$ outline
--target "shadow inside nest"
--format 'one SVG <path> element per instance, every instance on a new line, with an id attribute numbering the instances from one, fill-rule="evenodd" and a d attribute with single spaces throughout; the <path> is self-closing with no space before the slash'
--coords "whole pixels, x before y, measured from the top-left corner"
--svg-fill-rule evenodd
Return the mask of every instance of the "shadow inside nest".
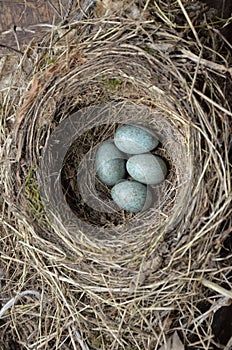
<path id="1" fill-rule="evenodd" d="M 83 157 L 88 153 L 90 149 L 95 147 L 107 140 L 113 140 L 114 133 L 120 124 L 116 123 L 110 125 L 105 125 L 91 129 L 85 133 L 74 142 L 68 151 L 65 158 L 61 174 L 62 189 L 64 194 L 65 199 L 72 210 L 80 219 L 87 222 L 92 225 L 106 227 L 121 225 L 127 223 L 137 214 L 128 212 L 122 209 L 118 208 L 112 213 L 108 213 L 100 210 L 101 202 L 112 200 L 111 195 L 111 187 L 104 184 L 98 179 L 96 174 L 93 179 L 94 183 L 91 185 L 95 187 L 97 196 L 96 200 L 98 200 L 99 204 L 98 208 L 93 208 L 83 199 L 79 189 L 77 176 L 79 164 L 81 163 Z M 159 155 L 166 163 L 168 171 L 165 181 L 171 184 L 175 178 L 175 170 L 171 163 L 166 150 L 160 145 L 154 150 L 150 152 L 150 154 Z M 157 186 L 152 186 L 154 192 L 158 192 L 159 185 Z M 152 205 L 156 207 L 161 205 L 153 201 Z M 175 191 L 173 191 L 170 200 L 175 197 Z M 127 175 L 127 179 L 132 180 L 128 173 Z M 94 156 L 90 161 L 94 163 Z"/>

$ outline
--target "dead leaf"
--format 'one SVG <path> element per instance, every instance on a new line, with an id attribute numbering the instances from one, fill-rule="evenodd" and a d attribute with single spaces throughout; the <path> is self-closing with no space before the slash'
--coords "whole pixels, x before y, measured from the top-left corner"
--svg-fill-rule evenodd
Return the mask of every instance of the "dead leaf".
<path id="1" fill-rule="evenodd" d="M 160 349 L 158 350 L 185 350 L 184 344 L 181 341 L 179 337 L 177 332 L 176 332 L 170 337 L 169 337 L 166 343 L 167 344 L 162 345 Z"/>

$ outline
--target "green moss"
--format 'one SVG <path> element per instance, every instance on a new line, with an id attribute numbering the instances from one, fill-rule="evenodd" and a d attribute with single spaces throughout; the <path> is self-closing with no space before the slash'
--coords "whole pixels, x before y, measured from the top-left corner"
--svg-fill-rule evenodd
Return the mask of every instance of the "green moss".
<path id="1" fill-rule="evenodd" d="M 55 58 L 51 58 L 49 55 L 45 54 L 44 54 L 41 59 L 40 62 L 40 68 L 44 67 L 48 67 L 47 66 L 56 62 L 56 59 Z"/>
<path id="2" fill-rule="evenodd" d="M 110 90 L 114 91 L 118 89 L 122 84 L 122 80 L 114 78 L 110 79 L 102 81 L 101 80 L 101 85 L 102 85 L 109 88 Z"/>
<path id="3" fill-rule="evenodd" d="M 32 167 L 29 171 L 25 179 L 24 186 L 24 196 L 26 200 L 26 205 L 30 212 L 36 219 L 39 223 L 46 221 L 47 223 L 47 219 L 45 219 L 44 213 L 44 209 L 41 198 L 40 194 L 38 181 L 36 177 L 36 169 Z"/>

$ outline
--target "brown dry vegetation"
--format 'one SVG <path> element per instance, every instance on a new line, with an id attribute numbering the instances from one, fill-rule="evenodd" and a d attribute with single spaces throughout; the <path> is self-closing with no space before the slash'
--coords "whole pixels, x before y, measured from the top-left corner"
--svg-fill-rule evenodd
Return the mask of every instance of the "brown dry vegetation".
<path id="1" fill-rule="evenodd" d="M 122 1 L 99 1 L 95 11 L 91 9 L 90 15 L 77 21 L 73 16 L 70 24 L 53 26 L 51 31 L 16 56 L 5 57 L 1 67 L 1 193 L 0 288 L 0 349 L 113 349 L 135 349 L 154 350 L 167 343 L 170 336 L 177 333 L 185 349 L 229 349 L 231 334 L 220 335 L 219 311 L 230 304 L 232 296 L 231 285 L 231 100 L 231 45 L 220 33 L 221 26 L 228 20 L 220 18 L 203 4 L 189 1 Z M 161 141 L 160 151 L 170 164 L 170 174 L 159 190 L 159 201 L 148 211 L 135 215 L 129 215 L 122 211 L 112 215 L 102 215 L 79 203 L 81 198 L 75 178 L 81 159 L 100 142 L 111 137 L 118 124 L 131 122 L 148 125 L 158 133 Z M 94 173 L 90 172 L 82 183 L 94 196 Z M 71 116 L 72 124 L 59 135 L 59 127 Z"/>

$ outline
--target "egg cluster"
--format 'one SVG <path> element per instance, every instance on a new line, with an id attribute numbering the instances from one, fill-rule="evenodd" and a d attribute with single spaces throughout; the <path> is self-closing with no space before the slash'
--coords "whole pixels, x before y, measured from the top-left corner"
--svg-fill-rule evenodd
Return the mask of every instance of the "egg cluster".
<path id="1" fill-rule="evenodd" d="M 150 185 L 155 185 L 160 183 L 165 179 L 167 172 L 167 167 L 164 161 L 158 156 L 148 153 L 156 148 L 159 142 L 154 133 L 145 127 L 138 125 L 123 125 L 115 133 L 113 142 L 107 141 L 101 144 L 96 153 L 95 165 L 96 169 L 96 173 L 100 181 L 109 186 L 113 186 L 111 193 L 112 198 L 119 207 L 129 212 L 137 213 L 137 212 L 148 209 L 153 204 L 153 192 Z M 128 177 L 132 178 L 130 181 Z"/>

